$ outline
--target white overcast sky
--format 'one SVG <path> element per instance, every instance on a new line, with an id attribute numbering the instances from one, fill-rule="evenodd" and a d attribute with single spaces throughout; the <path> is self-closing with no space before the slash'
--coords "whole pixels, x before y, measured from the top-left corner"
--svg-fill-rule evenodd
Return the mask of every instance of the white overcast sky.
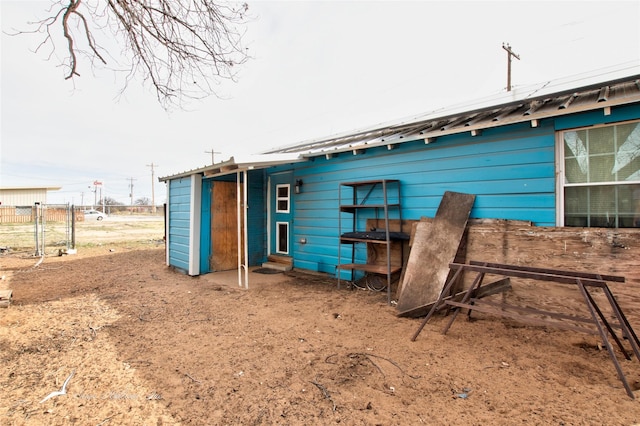
<path id="1" fill-rule="evenodd" d="M 137 80 L 119 97 L 120 86 L 108 71 L 92 71 L 87 63 L 80 63 L 81 77 L 65 82 L 58 60 L 33 51 L 41 39 L 30 36 L 9 36 L 5 33 L 28 28 L 26 23 L 46 16 L 48 2 L 0 0 L 2 29 L 1 60 L 0 186 L 63 186 L 61 191 L 50 193 L 48 202 L 93 203 L 89 187 L 94 180 L 104 181 L 104 194 L 128 205 L 132 177 L 134 198 L 151 197 L 151 163 L 156 164 L 156 178 L 211 164 L 210 149 L 221 152 L 216 160 L 343 132 L 414 115 L 500 93 L 506 88 L 506 53 L 501 46 L 506 41 L 522 59 L 513 61 L 512 85 L 516 88 L 551 80 L 640 62 L 640 1 L 632 1 L 364 1 L 320 1 L 248 1 L 254 19 L 247 24 L 244 42 L 253 58 L 242 66 L 238 82 L 219 86 L 224 99 L 212 97 L 190 106 L 190 111 L 164 112 L 150 89 Z M 165 185 L 156 182 L 156 202 L 165 202 Z"/>

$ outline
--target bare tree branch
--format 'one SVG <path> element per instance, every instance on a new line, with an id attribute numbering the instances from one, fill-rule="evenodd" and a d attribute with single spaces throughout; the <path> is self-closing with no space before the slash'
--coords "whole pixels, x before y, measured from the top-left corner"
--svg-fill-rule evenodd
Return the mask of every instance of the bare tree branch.
<path id="1" fill-rule="evenodd" d="M 67 68 L 64 79 L 72 79 L 80 76 L 80 55 L 87 58 L 92 66 L 98 64 L 107 65 L 106 52 L 110 58 L 125 57 L 124 67 L 117 63 L 109 68 L 125 72 L 124 90 L 134 78 L 139 77 L 152 86 L 161 105 L 167 109 L 176 106 L 182 106 L 185 101 L 217 94 L 214 87 L 224 80 L 235 81 L 237 66 L 246 62 L 248 56 L 241 44 L 243 34 L 239 30 L 248 18 L 248 4 L 218 3 L 208 0 L 55 0 L 49 9 L 47 18 L 31 24 L 36 28 L 18 33 L 40 33 L 45 36 L 36 51 L 50 45 L 51 51 L 49 58 L 56 50 L 55 40 L 64 39 L 66 56 L 61 63 Z M 121 46 L 122 52 L 114 52 L 109 38 L 114 38 Z"/>
<path id="2" fill-rule="evenodd" d="M 76 66 L 77 62 L 76 53 L 74 46 L 74 39 L 69 30 L 69 17 L 75 12 L 77 8 L 80 4 L 80 0 L 76 1 L 71 0 L 68 8 L 64 12 L 62 20 L 63 26 L 63 30 L 64 36 L 68 43 L 68 48 L 70 55 L 70 66 L 71 70 L 65 79 L 71 78 L 75 75 L 79 75 L 76 70 Z"/>

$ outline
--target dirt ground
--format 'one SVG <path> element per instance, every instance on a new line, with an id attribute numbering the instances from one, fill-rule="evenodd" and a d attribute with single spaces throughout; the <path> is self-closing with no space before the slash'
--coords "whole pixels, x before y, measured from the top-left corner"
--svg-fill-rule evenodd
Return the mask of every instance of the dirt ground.
<path id="1" fill-rule="evenodd" d="M 156 241 L 104 245 L 80 249 L 77 255 L 47 258 L 36 268 L 34 258 L 24 254 L 0 254 L 0 286 L 14 290 L 13 305 L 0 311 L 0 423 L 11 425 L 228 425 L 232 424 L 461 425 L 507 424 L 626 425 L 640 423 L 640 401 L 628 397 L 606 350 L 600 349 L 597 336 L 523 325 L 510 320 L 474 314 L 474 320 L 458 319 L 446 336 L 440 333 L 447 319 L 441 315 L 431 320 L 415 342 L 409 341 L 421 321 L 397 317 L 394 307 L 387 305 L 385 293 L 336 288 L 336 282 L 326 277 L 299 273 L 268 275 L 253 274 L 249 290 L 239 289 L 231 274 L 210 274 L 192 278 L 174 271 L 164 265 L 164 246 Z M 640 361 L 628 361 L 617 354 L 632 389 L 640 389 Z M 622 296 L 623 309 L 632 311 L 632 325 L 637 325 L 639 302 L 637 289 Z M 66 394 L 45 398 L 66 383 Z M 570 309 L 579 303 L 562 294 Z"/>

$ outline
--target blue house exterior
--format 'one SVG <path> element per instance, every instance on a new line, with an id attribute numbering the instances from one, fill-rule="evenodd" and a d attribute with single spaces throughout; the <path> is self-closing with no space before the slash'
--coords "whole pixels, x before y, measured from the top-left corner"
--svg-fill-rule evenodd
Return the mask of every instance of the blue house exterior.
<path id="1" fill-rule="evenodd" d="M 183 178 L 171 180 L 168 185 L 170 197 L 167 204 L 169 208 L 167 214 L 167 223 L 172 225 L 167 228 L 167 240 L 171 242 L 171 250 L 167 250 L 167 263 L 173 265 L 181 270 L 192 271 L 193 256 L 190 254 L 197 252 L 198 248 L 193 245 L 197 242 L 194 237 L 197 233 L 197 225 L 199 222 L 199 218 L 193 214 L 195 210 L 191 207 L 195 204 L 195 199 L 194 195 L 199 192 L 199 180 L 196 175 Z"/>
<path id="2" fill-rule="evenodd" d="M 579 84 L 559 85 L 549 84 L 518 93 L 508 93 L 483 105 L 436 113 L 336 136 L 301 143 L 268 151 L 245 161 L 230 160 L 226 162 L 162 178 L 168 189 L 167 264 L 195 275 L 213 271 L 209 260 L 215 253 L 212 242 L 219 234 L 212 231 L 212 187 L 225 180 L 239 187 L 235 198 L 225 201 L 237 205 L 238 272 L 264 262 L 271 254 L 289 258 L 295 268 L 337 275 L 338 255 L 351 256 L 351 249 L 339 244 L 339 189 L 341 183 L 382 179 L 400 180 L 402 218 L 409 221 L 434 216 L 444 192 L 452 191 L 477 195 L 470 217 L 530 221 L 536 226 L 631 227 L 640 225 L 635 218 L 640 201 L 640 74 L 626 74 Z M 366 248 L 357 250 L 356 258 L 366 260 Z"/>

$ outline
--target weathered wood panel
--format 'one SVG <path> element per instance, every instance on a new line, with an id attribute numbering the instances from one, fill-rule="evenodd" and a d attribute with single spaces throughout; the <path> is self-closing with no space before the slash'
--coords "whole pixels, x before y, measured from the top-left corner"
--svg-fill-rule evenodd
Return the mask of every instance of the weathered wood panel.
<path id="1" fill-rule="evenodd" d="M 409 252 L 409 246 L 408 241 L 393 241 L 391 249 L 391 264 L 395 266 L 403 266 L 407 259 Z M 386 265 L 386 246 L 379 244 L 367 244 L 367 263 L 377 265 Z M 401 228 L 399 219 L 389 219 L 389 232 L 403 232 L 410 234 L 414 221 L 403 220 Z M 366 222 L 366 229 L 384 229 L 385 225 L 384 219 L 368 219 Z"/>
<path id="2" fill-rule="evenodd" d="M 640 285 L 640 230 L 633 229 L 534 227 L 530 222 L 495 219 L 470 219 L 465 233 L 462 262 L 474 260 L 510 264 L 595 272 L 604 274 L 625 276 L 627 284 Z M 405 220 L 402 228 L 408 232 L 419 222 L 414 220 Z M 421 218 L 420 222 L 432 223 L 434 218 Z M 396 230 L 396 223 L 389 227 Z"/>
<path id="3" fill-rule="evenodd" d="M 633 326 L 640 327 L 640 231 L 636 229 L 529 227 L 514 226 L 505 222 L 498 225 L 478 225 L 469 227 L 468 233 L 467 260 L 477 260 L 538 267 L 624 276 L 626 283 L 607 283 Z M 514 290 L 506 295 L 510 303 L 571 311 L 575 309 L 585 309 L 580 294 L 574 286 L 562 286 L 525 280 L 522 285 L 514 286 Z M 608 306 L 602 294 L 597 294 L 596 299 L 600 306 Z M 464 281 L 467 286 L 473 277 L 467 276 Z"/>
<path id="4" fill-rule="evenodd" d="M 12 290 L 8 289 L 4 290 L 0 290 L 0 307 L 5 308 L 9 307 L 11 303 L 12 299 Z"/>
<path id="5" fill-rule="evenodd" d="M 237 226 L 238 221 L 237 206 L 237 186 L 235 182 L 229 182 L 217 181 L 212 183 L 211 214 L 211 243 L 212 245 L 210 263 L 210 271 L 218 271 L 231 270 L 237 268 L 238 264 L 238 242 L 237 235 L 238 231 Z"/>
<path id="6" fill-rule="evenodd" d="M 0 223 L 26 223 L 33 222 L 35 217 L 35 208 L 31 207 L 30 209 L 22 207 L 18 208 L 11 206 L 0 206 Z M 45 222 L 65 222 L 67 219 L 67 210 L 60 208 L 45 208 Z M 84 221 L 84 214 L 80 211 L 76 211 L 76 221 Z"/>
<path id="7" fill-rule="evenodd" d="M 627 229 L 535 227 L 524 221 L 492 220 L 472 220 L 466 228 L 466 248 L 463 261 L 475 260 L 500 263 L 624 276 L 626 283 L 607 283 L 631 322 L 636 328 L 640 327 L 640 229 Z M 565 310 L 584 309 L 580 294 L 574 286 L 537 282 L 529 280 L 518 280 L 518 284 L 503 296 L 509 303 L 542 307 L 551 310 Z M 463 288 L 467 288 L 474 276 L 469 274 L 463 278 Z M 607 305 L 600 295 L 595 296 L 601 306 Z M 433 222 L 432 218 L 424 218 L 420 221 Z"/>
<path id="8" fill-rule="evenodd" d="M 475 195 L 446 191 L 442 198 L 439 208 L 432 223 L 421 222 L 417 226 L 414 240 L 405 271 L 397 307 L 400 316 L 418 316 L 426 314 L 426 306 L 436 301 L 442 290 L 449 272 L 449 265 L 456 257 L 475 198 Z"/>
<path id="9" fill-rule="evenodd" d="M 581 271 L 625 276 L 629 284 L 640 285 L 640 232 L 635 229 L 573 228 L 541 227 L 525 227 L 513 224 L 507 220 L 494 223 L 474 224 L 468 227 L 467 248 L 466 259 L 520 265 L 536 266 L 548 268 Z"/>

